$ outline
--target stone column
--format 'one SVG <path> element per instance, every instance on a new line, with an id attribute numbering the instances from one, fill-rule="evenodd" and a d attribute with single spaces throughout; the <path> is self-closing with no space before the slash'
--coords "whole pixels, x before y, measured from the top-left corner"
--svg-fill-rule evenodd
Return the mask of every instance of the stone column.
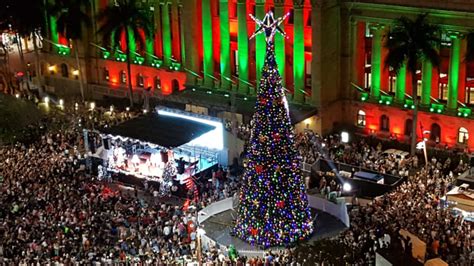
<path id="1" fill-rule="evenodd" d="M 154 8 L 154 28 L 155 30 L 154 35 L 155 33 L 154 42 L 154 53 L 156 56 L 161 58 L 163 56 L 162 39 L 161 15 L 160 8 L 161 10 L 160 3 L 156 1 Z"/>
<path id="2" fill-rule="evenodd" d="M 312 46 L 311 51 L 312 51 L 311 74 L 312 72 L 311 87 L 312 93 L 311 102 L 318 108 L 320 108 L 322 104 L 321 95 L 322 76 L 321 73 L 321 61 L 322 43 L 320 41 L 322 34 L 322 18 L 321 5 L 320 0 L 311 0 L 311 4 L 312 8 L 311 13 L 312 42 Z"/>
<path id="3" fill-rule="evenodd" d="M 256 61 L 256 86 L 258 89 L 259 83 L 260 85 L 261 74 L 264 63 L 265 56 L 266 50 L 266 43 L 264 34 L 260 34 L 256 36 L 256 46 L 255 50 L 256 56 L 255 55 Z M 265 15 L 265 11 L 264 7 L 265 3 L 265 0 L 256 0 L 255 8 L 256 12 L 255 17 L 262 20 Z M 258 25 L 255 26 L 258 27 Z"/>
<path id="4" fill-rule="evenodd" d="M 305 88 L 305 57 L 304 34 L 304 23 L 303 12 L 304 0 L 294 0 L 294 29 L 293 52 L 294 57 L 293 62 L 294 84 L 294 101 L 301 103 L 304 102 L 305 98 L 304 94 Z"/>
<path id="5" fill-rule="evenodd" d="M 395 100 L 399 103 L 403 103 L 405 99 L 406 87 L 406 64 L 403 64 L 399 70 L 396 77 L 396 83 Z"/>
<path id="6" fill-rule="evenodd" d="M 197 41 L 197 34 L 199 29 L 196 27 L 197 23 L 196 13 L 197 11 L 197 0 L 186 0 L 182 1 L 183 5 L 183 25 L 185 41 L 185 60 L 185 66 L 187 69 L 187 79 L 186 83 L 190 85 L 196 85 L 196 76 L 199 71 L 198 68 L 198 57 L 197 45 L 195 45 Z"/>
<path id="7" fill-rule="evenodd" d="M 184 30 L 180 26 L 179 5 L 178 0 L 173 0 L 172 3 L 171 9 L 171 13 L 172 17 L 171 17 L 172 39 L 172 54 L 175 60 L 179 61 L 177 62 L 182 62 L 181 53 L 181 49 L 180 45 L 181 41 L 181 31 Z"/>
<path id="8" fill-rule="evenodd" d="M 365 22 L 361 21 L 354 20 L 351 21 L 352 31 L 352 51 L 353 49 L 352 56 L 352 76 L 351 81 L 360 87 L 364 88 L 365 86 L 364 80 L 365 74 Z"/>
<path id="9" fill-rule="evenodd" d="M 230 59 L 230 41 L 229 18 L 229 5 L 228 0 L 220 0 L 219 4 L 220 34 L 220 73 L 221 77 L 220 84 L 222 89 L 230 89 L 231 68 Z"/>
<path id="10" fill-rule="evenodd" d="M 372 35 L 372 44 L 371 67 L 371 83 L 370 90 L 372 98 L 377 99 L 380 97 L 381 80 L 382 64 L 381 55 L 382 45 L 383 29 L 383 25 L 379 24 L 370 24 L 370 28 Z"/>
<path id="11" fill-rule="evenodd" d="M 172 51 L 171 34 L 170 20 L 169 13 L 169 7 L 171 3 L 167 0 L 165 0 L 161 2 L 161 21 L 162 27 L 163 57 L 163 64 L 165 67 L 169 67 L 171 62 Z"/>
<path id="12" fill-rule="evenodd" d="M 276 60 L 278 67 L 279 72 L 282 79 L 282 83 L 286 88 L 285 67 L 285 38 L 279 34 L 276 34 L 274 39 L 275 51 Z M 280 17 L 285 15 L 284 8 L 284 0 L 274 0 L 275 17 Z M 281 28 L 284 29 L 284 25 L 286 21 L 281 24 Z"/>
<path id="13" fill-rule="evenodd" d="M 458 92 L 459 81 L 460 59 L 461 41 L 459 32 L 450 32 L 451 44 L 451 49 L 449 66 L 448 81 L 448 101 L 447 105 L 448 109 L 454 110 L 457 108 Z"/>
<path id="14" fill-rule="evenodd" d="M 424 60 L 422 63 L 422 87 L 421 104 L 422 106 L 426 106 L 430 105 L 431 101 L 430 95 L 431 97 L 432 81 L 433 70 L 432 63 L 428 60 Z"/>
<path id="15" fill-rule="evenodd" d="M 211 88 L 213 87 L 214 65 L 213 56 L 213 43 L 212 26 L 212 22 L 211 7 L 210 0 L 202 0 L 202 29 L 203 51 L 203 71 L 204 75 L 203 78 L 204 82 L 204 86 Z"/>
<path id="16" fill-rule="evenodd" d="M 237 40 L 238 44 L 238 66 L 239 88 L 239 92 L 246 94 L 249 92 L 248 79 L 248 41 L 247 18 L 248 15 L 245 0 L 237 0 L 238 32 L 238 36 Z"/>

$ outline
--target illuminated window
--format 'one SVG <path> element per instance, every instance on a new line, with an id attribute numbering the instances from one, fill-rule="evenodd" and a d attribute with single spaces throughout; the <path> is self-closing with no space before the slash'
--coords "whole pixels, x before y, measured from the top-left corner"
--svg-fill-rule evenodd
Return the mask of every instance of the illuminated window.
<path id="1" fill-rule="evenodd" d="M 67 65 L 63 63 L 62 65 L 61 63 L 61 73 L 62 77 L 69 77 L 68 67 Z"/>
<path id="2" fill-rule="evenodd" d="M 109 70 L 107 68 L 103 68 L 103 77 L 105 81 L 109 81 L 110 77 Z"/>
<path id="3" fill-rule="evenodd" d="M 458 143 L 462 144 L 466 144 L 469 137 L 468 132 L 468 130 L 466 128 L 462 127 L 460 129 L 459 127 L 458 134 Z"/>
<path id="4" fill-rule="evenodd" d="M 237 66 L 239 66 L 238 51 L 239 50 L 235 50 L 234 53 L 234 66 L 235 72 L 234 70 L 235 76 L 238 76 L 239 72 L 238 74 L 239 67 Z"/>
<path id="5" fill-rule="evenodd" d="M 390 75 L 389 78 L 389 92 L 394 93 L 396 89 L 396 76 L 394 75 Z"/>
<path id="6" fill-rule="evenodd" d="M 405 123 L 405 127 L 404 134 L 406 136 L 411 136 L 412 134 L 413 123 L 412 119 L 406 119 Z"/>
<path id="7" fill-rule="evenodd" d="M 467 93 L 466 102 L 470 104 L 474 104 L 474 87 L 467 87 L 466 90 Z"/>
<path id="8" fill-rule="evenodd" d="M 159 77 L 155 77 L 155 89 L 160 90 L 161 90 L 161 81 Z"/>
<path id="9" fill-rule="evenodd" d="M 380 118 L 380 130 L 383 131 L 384 131 L 388 132 L 389 130 L 389 117 L 386 115 L 382 115 Z"/>
<path id="10" fill-rule="evenodd" d="M 441 139 L 441 128 L 437 123 L 433 123 L 431 126 L 430 136 L 430 140 L 435 141 L 437 143 L 439 143 Z"/>
<path id="11" fill-rule="evenodd" d="M 366 113 L 364 111 L 360 110 L 359 109 L 357 116 L 357 126 L 361 127 L 365 127 L 366 125 Z"/>
<path id="12" fill-rule="evenodd" d="M 127 76 L 125 72 L 126 71 L 121 71 L 120 74 L 120 80 L 122 84 L 126 84 L 127 80 Z"/>
<path id="13" fill-rule="evenodd" d="M 144 78 L 142 74 L 138 74 L 137 77 L 137 86 L 140 87 L 144 87 Z"/>
<path id="14" fill-rule="evenodd" d="M 422 82 L 421 80 L 417 80 L 417 96 L 420 97 L 421 97 L 422 91 Z"/>

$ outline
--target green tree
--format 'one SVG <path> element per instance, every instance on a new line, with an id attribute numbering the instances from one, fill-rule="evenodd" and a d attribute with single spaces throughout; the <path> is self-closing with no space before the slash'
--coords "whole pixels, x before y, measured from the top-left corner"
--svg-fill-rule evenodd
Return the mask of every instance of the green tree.
<path id="1" fill-rule="evenodd" d="M 89 6 L 90 2 L 89 0 L 56 0 L 55 4 L 49 10 L 50 15 L 55 16 L 57 20 L 57 27 L 59 32 L 69 40 L 73 41 L 73 46 L 77 68 L 79 75 L 79 82 L 82 102 L 85 98 L 84 92 L 83 75 L 79 59 L 78 42 L 82 39 L 84 26 L 86 27 L 92 24 L 89 16 L 84 10 Z"/>
<path id="2" fill-rule="evenodd" d="M 145 38 L 151 37 L 153 34 L 153 23 L 146 8 L 139 6 L 137 0 L 117 0 L 115 5 L 109 6 L 99 13 L 98 18 L 101 24 L 98 33 L 102 35 L 103 42 L 108 44 L 112 39 L 112 48 L 115 49 L 118 47 L 122 35 L 125 35 L 125 43 L 127 59 L 127 76 L 130 100 L 130 106 L 133 107 L 133 92 L 131 74 L 131 57 L 132 57 L 130 40 L 136 40 L 141 47 L 144 47 L 145 41 L 139 31 L 144 31 Z"/>
<path id="3" fill-rule="evenodd" d="M 440 43 L 439 35 L 440 31 L 438 26 L 428 23 L 426 14 L 422 14 L 413 19 L 408 18 L 403 16 L 396 20 L 394 24 L 389 30 L 385 45 L 388 49 L 388 54 L 385 61 L 385 67 L 392 67 L 396 74 L 405 65 L 412 77 L 412 94 L 415 107 L 413 111 L 413 122 L 411 138 L 411 155 L 415 155 L 417 138 L 417 122 L 418 108 L 417 85 L 416 75 L 417 67 L 425 60 L 429 61 L 434 66 L 439 66 L 440 60 L 439 54 L 437 49 Z"/>

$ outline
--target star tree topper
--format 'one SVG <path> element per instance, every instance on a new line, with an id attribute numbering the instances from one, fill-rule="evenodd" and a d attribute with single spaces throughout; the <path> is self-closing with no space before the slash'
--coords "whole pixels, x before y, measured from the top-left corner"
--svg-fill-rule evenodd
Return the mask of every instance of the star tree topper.
<path id="1" fill-rule="evenodd" d="M 254 22 L 259 26 L 249 39 L 253 39 L 256 35 L 263 33 L 264 33 L 266 38 L 266 42 L 269 43 L 273 42 L 273 39 L 276 32 L 280 33 L 284 38 L 288 38 L 285 32 L 280 28 L 280 24 L 291 14 L 289 13 L 286 14 L 282 17 L 280 17 L 275 19 L 272 11 L 269 11 L 265 16 L 263 20 L 256 19 L 252 14 L 248 14 Z"/>

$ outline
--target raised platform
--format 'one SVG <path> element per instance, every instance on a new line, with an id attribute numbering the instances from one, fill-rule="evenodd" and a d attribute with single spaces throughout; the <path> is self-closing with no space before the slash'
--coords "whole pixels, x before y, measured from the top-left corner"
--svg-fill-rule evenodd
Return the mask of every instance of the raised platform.
<path id="1" fill-rule="evenodd" d="M 198 217 L 199 227 L 205 231 L 205 235 L 202 235 L 203 248 L 206 249 L 210 246 L 215 246 L 226 253 L 229 245 L 233 245 L 241 255 L 254 257 L 257 256 L 263 257 L 265 251 L 256 246 L 253 246 L 246 242 L 236 237 L 232 237 L 230 234 L 234 219 L 237 215 L 236 211 L 238 202 L 232 198 L 228 198 L 212 204 L 200 211 Z M 311 209 L 315 229 L 313 235 L 308 241 L 316 241 L 325 238 L 335 236 L 349 226 L 349 219 L 345 203 L 336 204 L 320 197 L 308 195 L 308 202 Z M 277 250 L 283 247 L 275 247 L 269 249 Z"/>
<path id="2" fill-rule="evenodd" d="M 233 217 L 237 216 L 236 210 L 227 210 L 227 211 L 217 214 L 204 221 L 202 225 L 201 225 L 206 232 L 207 236 L 221 245 L 227 246 L 232 245 L 240 252 L 245 251 L 252 251 L 257 249 L 256 247 L 236 237 L 233 237 L 229 234 L 233 225 Z M 315 217 L 314 224 L 315 229 L 313 235 L 308 241 L 316 241 L 325 238 L 336 236 L 346 228 L 343 223 L 333 216 L 320 210 L 311 209 L 312 216 Z M 257 250 L 256 253 L 260 253 L 263 251 Z"/>

